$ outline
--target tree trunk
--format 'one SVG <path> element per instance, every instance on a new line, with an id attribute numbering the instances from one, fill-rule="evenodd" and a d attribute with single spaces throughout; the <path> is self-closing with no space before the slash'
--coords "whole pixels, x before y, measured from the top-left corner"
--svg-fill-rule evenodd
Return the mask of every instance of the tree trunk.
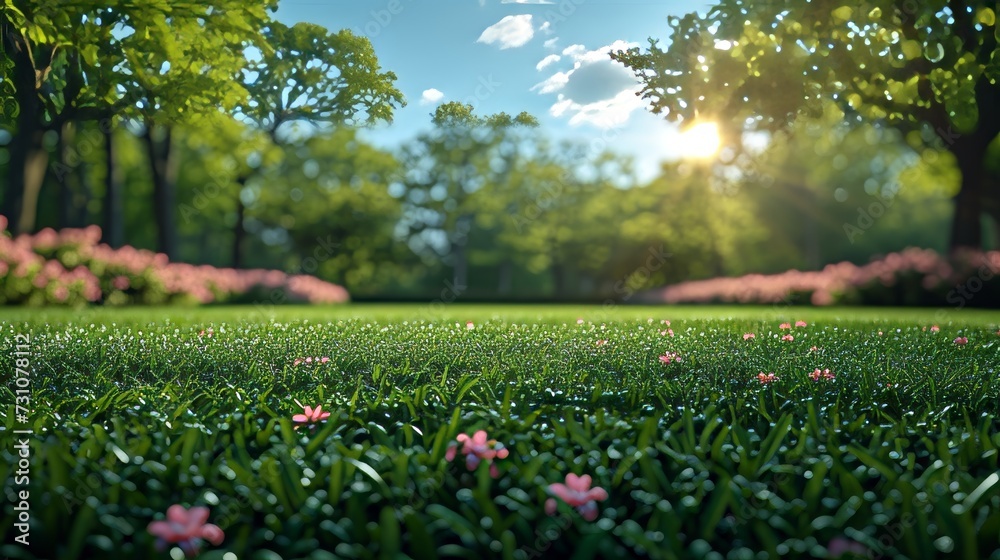
<path id="1" fill-rule="evenodd" d="M 954 212 L 950 235 L 949 250 L 953 252 L 962 248 L 966 248 L 978 250 L 982 248 L 982 235 L 981 218 L 983 198 L 982 188 L 984 169 L 984 159 L 990 139 L 982 140 L 982 134 L 969 134 L 958 139 L 951 147 L 952 152 L 956 159 L 961 176 L 960 192 L 954 198 Z"/>
<path id="2" fill-rule="evenodd" d="M 84 227 L 88 225 L 90 221 L 89 212 L 89 206 L 93 193 L 88 172 L 90 166 L 86 162 L 82 161 L 75 167 L 76 177 L 76 183 L 79 187 L 73 205 L 74 210 L 71 218 L 73 227 Z"/>
<path id="3" fill-rule="evenodd" d="M 510 294 L 512 287 L 512 272 L 513 266 L 511 260 L 504 258 L 500 264 L 498 274 L 498 295 L 505 296 Z"/>
<path id="4" fill-rule="evenodd" d="M 40 194 L 45 178 L 49 160 L 49 153 L 42 144 L 40 133 L 36 144 L 29 149 L 24 167 L 23 200 L 19 225 L 19 233 L 26 233 L 34 230 L 37 216 L 38 204 Z"/>
<path id="5" fill-rule="evenodd" d="M 74 227 L 78 225 L 76 219 L 78 214 L 76 205 L 79 201 L 78 197 L 80 176 L 76 171 L 81 162 L 75 151 L 75 123 L 68 122 L 63 125 L 58 141 L 57 148 L 58 161 L 54 165 L 54 175 L 58 184 L 57 213 L 57 223 L 59 228 Z"/>
<path id="6" fill-rule="evenodd" d="M 560 263 L 552 263 L 551 270 L 554 287 L 553 299 L 562 299 L 566 297 L 566 278 L 564 266 Z"/>
<path id="7" fill-rule="evenodd" d="M 117 162 L 117 154 L 114 147 L 113 130 L 102 130 L 105 142 L 105 163 L 106 167 L 105 186 L 105 194 L 103 204 L 103 242 L 112 247 L 122 247 L 124 239 L 123 216 L 123 190 L 120 172 Z"/>
<path id="8" fill-rule="evenodd" d="M 463 291 L 467 289 L 468 262 L 467 253 L 468 233 L 471 227 L 472 216 L 468 215 L 461 215 L 456 221 L 455 232 L 452 237 L 451 246 L 451 253 L 453 261 L 453 284 L 458 291 Z"/>
<path id="9" fill-rule="evenodd" d="M 245 207 L 241 197 L 242 190 L 245 185 L 247 178 L 241 176 L 237 180 L 239 187 L 239 191 L 236 198 L 237 212 L 236 222 L 233 227 L 233 231 L 234 237 L 232 251 L 232 268 L 243 268 L 243 247 L 245 243 L 246 234 L 245 227 Z"/>
<path id="10" fill-rule="evenodd" d="M 147 150 L 153 182 L 154 217 L 157 228 L 157 250 L 167 255 L 170 260 L 175 260 L 177 255 L 177 236 L 175 219 L 176 191 L 176 160 L 172 145 L 172 130 L 168 127 L 159 128 L 148 122 L 143 137 Z"/>
<path id="11" fill-rule="evenodd" d="M 11 142 L 9 152 L 8 174 L 0 212 L 8 221 L 8 229 L 13 233 L 22 232 L 21 217 L 24 203 L 25 173 L 31 150 L 41 145 L 41 134 L 39 114 L 41 110 L 40 102 L 36 94 L 37 88 L 35 69 L 28 50 L 28 45 L 4 12 L 0 11 L 1 46 L 13 62 L 12 72 L 6 78 L 14 84 L 15 98 L 19 111 L 16 122 L 17 133 Z"/>

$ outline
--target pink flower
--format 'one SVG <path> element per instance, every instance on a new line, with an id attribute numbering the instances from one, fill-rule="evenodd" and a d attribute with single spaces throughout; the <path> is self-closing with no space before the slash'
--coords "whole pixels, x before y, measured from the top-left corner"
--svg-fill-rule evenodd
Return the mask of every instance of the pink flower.
<path id="1" fill-rule="evenodd" d="M 212 328 L 208 328 L 200 331 L 198 336 L 201 337 L 206 336 L 209 338 L 213 337 L 214 331 Z"/>
<path id="2" fill-rule="evenodd" d="M 930 331 L 933 332 L 939 332 L 940 329 L 938 325 L 934 325 L 930 327 Z M 999 330 L 998 332 L 1000 332 Z"/>
<path id="3" fill-rule="evenodd" d="M 323 412 L 321 409 L 321 405 L 317 405 L 315 409 L 308 406 L 304 406 L 304 414 L 297 414 L 292 417 L 293 422 L 297 424 L 314 424 L 324 420 L 330 416 L 331 412 Z"/>
<path id="4" fill-rule="evenodd" d="M 816 346 L 811 346 L 809 350 L 813 352 L 818 351 L 818 347 Z"/>
<path id="5" fill-rule="evenodd" d="M 794 339 L 793 335 L 789 334 L 782 336 L 781 339 L 783 341 L 793 341 Z"/>
<path id="6" fill-rule="evenodd" d="M 766 384 L 774 382 L 778 379 L 773 372 L 766 374 L 762 372 L 757 375 L 757 377 L 761 384 Z"/>
<path id="7" fill-rule="evenodd" d="M 669 320 L 663 319 L 665 320 L 661 320 L 661 323 L 666 325 L 669 326 L 671 325 L 671 322 Z"/>
<path id="8" fill-rule="evenodd" d="M 466 324 L 467 331 L 468 330 L 473 330 L 475 327 L 474 323 L 472 321 L 468 321 Z"/>
<path id="9" fill-rule="evenodd" d="M 576 324 L 582 324 L 584 323 L 584 319 L 582 318 L 578 318 L 576 322 L 578 323 Z"/>
<path id="10" fill-rule="evenodd" d="M 782 323 L 779 325 L 779 329 L 791 329 L 791 324 L 789 323 Z"/>
<path id="11" fill-rule="evenodd" d="M 670 329 L 668 327 L 668 329 L 660 331 L 660 335 L 663 336 L 674 336 L 674 332 Z"/>
<path id="12" fill-rule="evenodd" d="M 967 337 L 958 337 L 954 339 L 954 344 L 959 345 L 965 345 L 969 342 L 968 341 Z"/>
<path id="13" fill-rule="evenodd" d="M 800 320 L 795 322 L 795 327 L 806 327 L 807 325 L 807 323 L 803 321 Z"/>
<path id="14" fill-rule="evenodd" d="M 189 558 L 197 554 L 204 539 L 215 545 L 220 545 L 224 538 L 224 533 L 218 526 L 206 523 L 209 516 L 209 509 L 205 507 L 194 507 L 186 509 L 178 503 L 169 507 L 167 511 L 167 519 L 163 521 L 153 521 L 148 526 L 147 531 L 157 537 L 156 548 L 161 551 L 165 549 L 168 544 L 178 544 Z"/>
<path id="15" fill-rule="evenodd" d="M 598 510 L 596 502 L 608 499 L 608 492 L 601 487 L 591 488 L 592 480 L 589 475 L 578 476 L 570 472 L 565 479 L 565 483 L 554 483 L 549 485 L 547 491 L 552 495 L 574 508 L 588 521 L 593 521 L 598 516 Z M 554 498 L 549 498 L 546 502 L 545 507 L 546 513 L 551 516 L 555 514 L 558 505 Z"/>
<path id="16" fill-rule="evenodd" d="M 669 364 L 673 362 L 681 362 L 682 360 L 677 353 L 671 352 L 667 352 L 667 353 L 659 357 L 659 361 L 664 364 Z"/>
<path id="17" fill-rule="evenodd" d="M 830 372 L 830 369 L 821 370 L 817 368 L 813 372 L 809 374 L 812 380 L 817 381 L 821 379 L 828 379 L 830 380 L 835 379 L 835 375 Z"/>
<path id="18" fill-rule="evenodd" d="M 120 275 L 115 277 L 112 281 L 112 285 L 115 289 L 120 290 L 125 290 L 129 288 L 130 284 L 129 278 L 122 275 Z"/>
<path id="19" fill-rule="evenodd" d="M 751 332 L 750 332 L 743 334 L 743 340 L 755 339 L 755 334 Z"/>
<path id="20" fill-rule="evenodd" d="M 836 558 L 848 553 L 865 557 L 869 556 L 869 551 L 867 547 L 855 541 L 839 536 L 832 539 L 827 547 L 829 557 Z"/>
<path id="21" fill-rule="evenodd" d="M 499 473 L 494 460 L 506 458 L 509 454 L 508 450 L 495 440 L 489 440 L 485 430 L 478 430 L 471 437 L 463 432 L 456 437 L 457 442 L 462 444 L 461 453 L 466 456 L 466 467 L 471 471 L 476 469 L 482 460 L 486 460 L 490 465 L 489 469 L 491 477 L 497 478 Z M 459 451 L 457 444 L 452 443 L 448 448 L 445 455 L 446 460 L 451 462 Z"/>
<path id="22" fill-rule="evenodd" d="M 596 346 L 601 346 L 607 343 L 609 341 L 601 339 L 603 340 L 597 340 L 596 342 Z"/>
<path id="23" fill-rule="evenodd" d="M 318 364 L 324 364 L 329 362 L 331 358 L 324 356 L 325 357 L 315 357 L 296 358 L 293 362 L 293 366 L 297 366 L 302 363 L 311 364 L 315 363 Z"/>

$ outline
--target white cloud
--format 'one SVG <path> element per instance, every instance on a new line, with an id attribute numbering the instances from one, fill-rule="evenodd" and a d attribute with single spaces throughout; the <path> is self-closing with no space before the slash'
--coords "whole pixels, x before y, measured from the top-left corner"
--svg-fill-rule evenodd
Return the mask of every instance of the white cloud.
<path id="1" fill-rule="evenodd" d="M 569 80 L 569 73 L 562 72 L 558 72 L 542 82 L 532 87 L 531 91 L 538 90 L 540 94 L 545 94 L 557 92 L 565 87 Z"/>
<path id="2" fill-rule="evenodd" d="M 641 86 L 632 72 L 619 62 L 611 60 L 609 52 L 630 48 L 638 44 L 621 41 L 616 42 L 590 51 L 585 46 L 577 44 L 566 47 L 562 52 L 565 58 L 573 62 L 572 69 L 556 72 L 532 88 L 540 94 L 558 93 L 557 100 L 549 110 L 554 117 L 568 117 L 571 125 L 589 124 L 602 128 L 609 128 L 621 125 L 627 121 L 632 112 L 643 107 L 645 103 L 635 95 Z M 547 62 L 553 54 L 541 61 L 538 66 L 539 70 L 558 61 Z"/>
<path id="3" fill-rule="evenodd" d="M 544 43 L 544 47 L 549 48 L 555 48 L 555 45 L 558 41 L 558 37 L 554 37 L 554 38 L 546 40 Z"/>
<path id="4" fill-rule="evenodd" d="M 602 129 L 614 128 L 627 122 L 633 111 L 643 108 L 644 103 L 636 94 L 634 89 L 620 91 L 614 98 L 584 104 L 576 102 L 560 94 L 559 99 L 549 110 L 551 115 L 558 118 L 569 113 L 569 124 L 573 126 L 584 124 L 589 124 Z"/>
<path id="5" fill-rule="evenodd" d="M 551 22 L 545 20 L 539 28 L 539 31 L 544 33 L 549 36 L 552 32 L 551 27 Z"/>
<path id="6" fill-rule="evenodd" d="M 554 54 L 550 54 L 545 57 L 540 61 L 536 65 L 536 69 L 539 71 L 552 64 L 561 60 L 561 56 Z"/>
<path id="7" fill-rule="evenodd" d="M 435 103 L 439 101 L 444 98 L 443 92 L 434 88 L 429 88 L 431 89 L 424 90 L 421 97 L 420 104 L 425 105 Z"/>
<path id="8" fill-rule="evenodd" d="M 515 48 L 522 46 L 532 39 L 534 32 L 531 14 L 507 16 L 495 24 L 486 28 L 476 42 L 488 44 L 499 43 L 501 49 Z"/>

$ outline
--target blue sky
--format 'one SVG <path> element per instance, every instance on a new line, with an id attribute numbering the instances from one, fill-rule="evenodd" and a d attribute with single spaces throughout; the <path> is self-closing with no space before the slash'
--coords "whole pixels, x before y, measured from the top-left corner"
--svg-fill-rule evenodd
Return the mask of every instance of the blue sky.
<path id="1" fill-rule="evenodd" d="M 644 109 L 640 100 L 632 94 L 638 85 L 629 71 L 606 56 L 609 49 L 647 44 L 647 37 L 664 38 L 667 32 L 666 17 L 704 8 L 705 3 L 674 0 L 557 0 L 545 5 L 531 0 L 415 0 L 282 0 L 277 18 L 288 24 L 306 20 L 334 30 L 348 28 L 370 39 L 383 67 L 398 74 L 397 86 L 405 95 L 408 105 L 397 111 L 393 124 L 381 126 L 365 134 L 375 143 L 392 149 L 429 127 L 431 111 L 442 101 L 470 102 L 479 114 L 529 112 L 539 119 L 546 134 L 553 138 L 573 138 L 599 149 L 604 144 L 618 152 L 635 157 L 642 179 L 651 178 L 662 159 L 682 157 L 684 142 L 679 141 L 675 127 Z"/>

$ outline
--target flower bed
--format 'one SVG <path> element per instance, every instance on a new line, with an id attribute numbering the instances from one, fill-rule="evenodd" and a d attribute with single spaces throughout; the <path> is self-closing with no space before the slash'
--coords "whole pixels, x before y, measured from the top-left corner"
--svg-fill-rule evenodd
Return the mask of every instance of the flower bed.
<path id="1" fill-rule="evenodd" d="M 47 228 L 33 235 L 23 234 L 13 238 L 6 233 L 6 219 L 0 215 L 0 305 L 60 305 L 77 306 L 95 303 L 110 305 L 245 302 L 263 300 L 273 303 L 342 303 L 350 299 L 344 288 L 307 275 L 290 275 L 280 271 L 259 269 L 243 270 L 169 262 L 165 255 L 128 246 L 115 249 L 100 243 L 101 231 L 97 226 L 57 231 Z"/>
<path id="2" fill-rule="evenodd" d="M 792 270 L 773 275 L 752 274 L 734 278 L 718 278 L 685 282 L 645 293 L 643 299 L 664 303 L 716 303 L 720 302 L 759 303 L 793 302 L 797 297 L 815 305 L 854 304 L 877 305 L 922 305 L 995 307 L 1000 305 L 1000 251 L 984 252 L 964 251 L 947 258 L 927 249 L 909 248 L 860 266 L 847 262 L 828 265 L 820 271 L 804 271 Z"/>

